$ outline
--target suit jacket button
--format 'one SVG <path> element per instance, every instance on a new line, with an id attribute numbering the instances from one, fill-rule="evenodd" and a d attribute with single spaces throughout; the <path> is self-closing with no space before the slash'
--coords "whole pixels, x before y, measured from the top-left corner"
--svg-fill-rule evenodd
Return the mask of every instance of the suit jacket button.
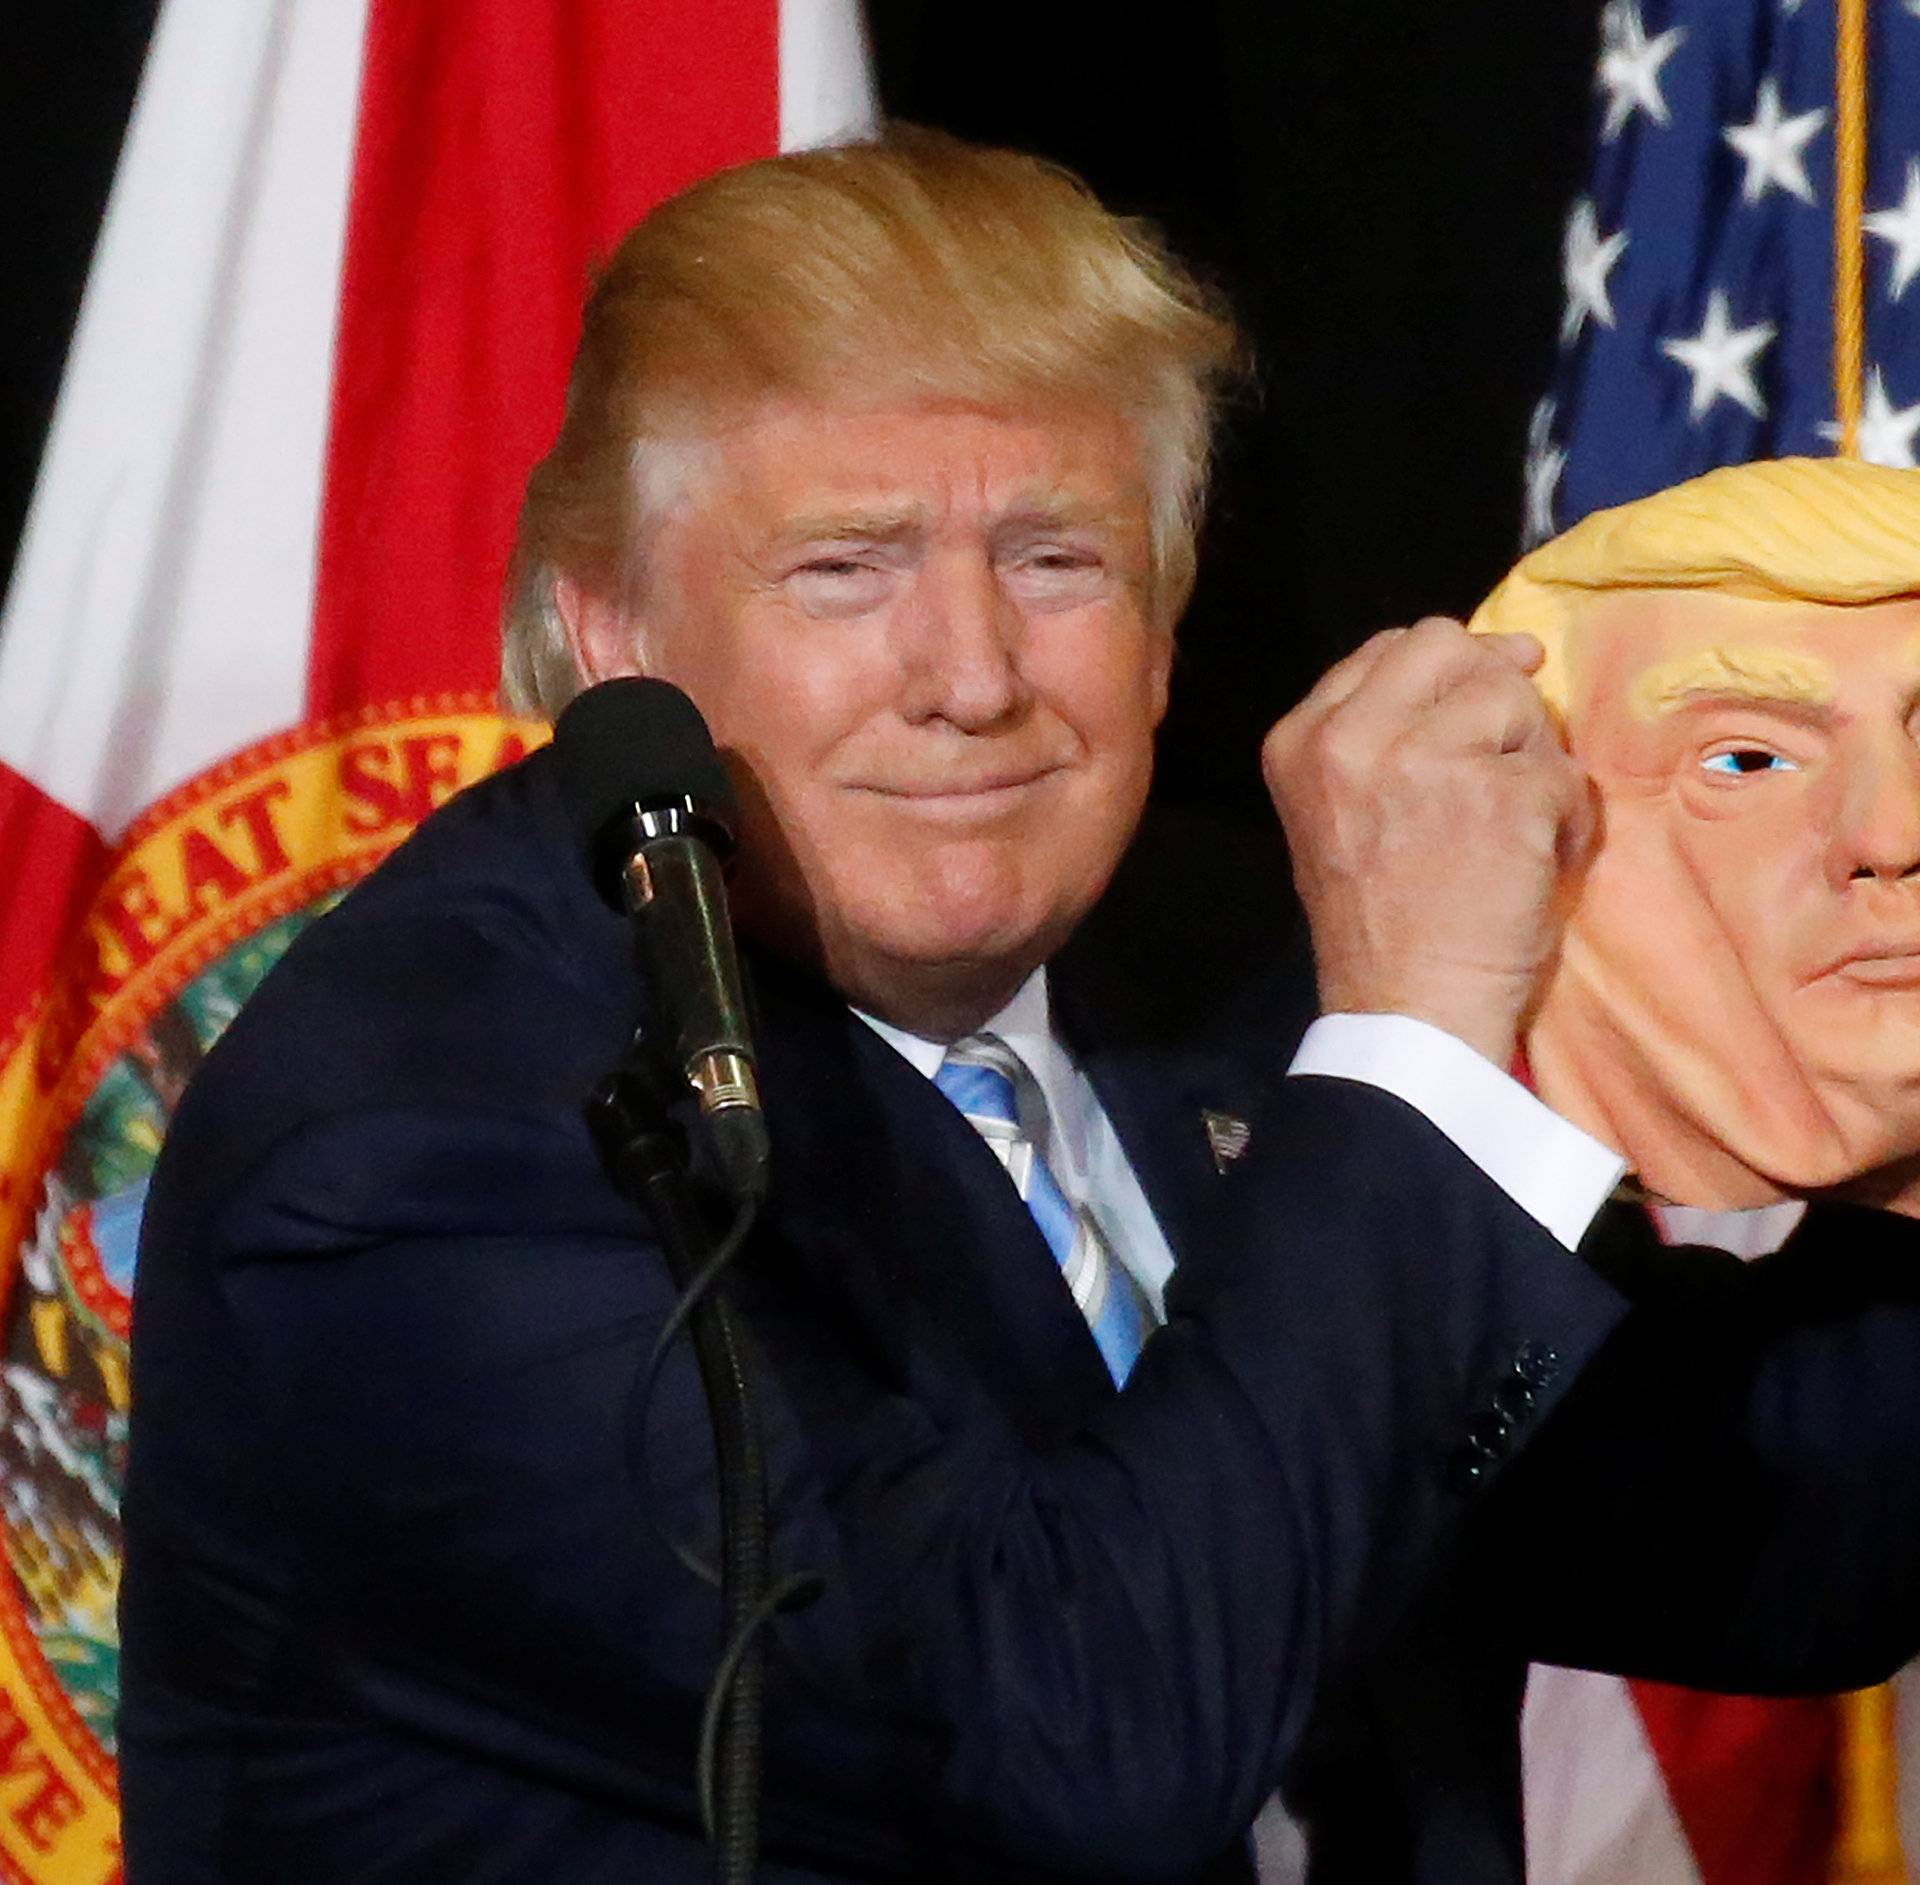
<path id="1" fill-rule="evenodd" d="M 1449 1490 L 1463 1496 L 1474 1490 L 1485 1479 L 1490 1463 L 1488 1458 L 1470 1446 L 1461 1446 L 1449 1457 L 1446 1469 L 1446 1483 Z"/>
<path id="2" fill-rule="evenodd" d="M 1487 1413 L 1478 1418 L 1468 1430 L 1467 1445 L 1473 1452 L 1490 1461 L 1504 1458 L 1509 1449 L 1512 1426 L 1510 1421 L 1498 1413 Z"/>
<path id="3" fill-rule="evenodd" d="M 1512 1366 L 1512 1376 L 1527 1387 L 1536 1390 L 1545 1386 L 1557 1371 L 1560 1359 L 1556 1351 L 1545 1343 L 1529 1341 L 1520 1350 Z"/>

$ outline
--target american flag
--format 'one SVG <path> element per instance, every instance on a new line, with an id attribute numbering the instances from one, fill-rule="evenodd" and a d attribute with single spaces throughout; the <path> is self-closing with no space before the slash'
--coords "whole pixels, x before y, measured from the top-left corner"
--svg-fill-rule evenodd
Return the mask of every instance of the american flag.
<path id="1" fill-rule="evenodd" d="M 1833 367 L 1837 61 L 1834 0 L 1610 0 L 1601 15 L 1591 182 L 1568 214 L 1562 252 L 1565 304 L 1552 389 L 1535 410 L 1526 471 L 1526 539 L 1536 542 L 1597 509 L 1627 501 L 1725 463 L 1837 449 Z M 1863 227 L 1866 251 L 1860 456 L 1883 464 L 1914 467 L 1920 447 L 1920 0 L 1871 0 L 1866 9 L 1867 141 Z"/>
<path id="2" fill-rule="evenodd" d="M 1533 413 L 1525 473 L 1525 541 L 1534 544 L 1588 515 L 1733 461 L 1838 451 L 1844 443 L 1835 331 L 1851 326 L 1860 346 L 1851 387 L 1859 457 L 1901 468 L 1920 463 L 1920 0 L 1609 0 L 1599 20 L 1590 180 L 1567 214 L 1562 250 L 1564 301 L 1551 387 Z M 1525 1725 L 1529 1875 L 1536 1885 L 1822 1885 L 1907 1878 L 1883 1798 L 1870 1828 L 1855 1793 L 1841 1812 L 1841 1745 L 1859 1748 L 1860 1711 L 1844 1722 L 1838 1704 L 1707 1697 L 1566 1671 L 1534 1670 Z M 1916 1747 L 1899 1778 L 1909 1854 L 1920 1854 L 1920 1708 L 1904 1707 L 1899 1736 Z M 1843 97 L 1864 101 L 1862 162 L 1843 157 Z M 1836 6 L 1851 7 L 1862 65 L 1843 65 Z M 1846 309 L 1848 277 L 1858 287 L 1857 320 Z M 1899 1700 L 1920 1701 L 1911 1670 Z"/>

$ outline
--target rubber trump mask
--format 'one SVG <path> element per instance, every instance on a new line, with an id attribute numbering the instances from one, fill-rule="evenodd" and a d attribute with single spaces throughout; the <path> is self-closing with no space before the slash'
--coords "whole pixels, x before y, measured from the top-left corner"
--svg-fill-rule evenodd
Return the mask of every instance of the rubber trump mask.
<path id="1" fill-rule="evenodd" d="M 1525 1039 L 1531 1074 L 1543 1099 L 1624 1154 L 1655 1196 L 1714 1209 L 1753 1206 L 1840 1186 L 1920 1215 L 1920 474 L 1841 460 L 1782 460 L 1726 468 L 1587 520 L 1525 558 L 1473 617 L 1474 630 L 1531 632 L 1548 651 L 1538 682 L 1598 791 L 1601 840 L 1573 896 L 1561 957 Z"/>

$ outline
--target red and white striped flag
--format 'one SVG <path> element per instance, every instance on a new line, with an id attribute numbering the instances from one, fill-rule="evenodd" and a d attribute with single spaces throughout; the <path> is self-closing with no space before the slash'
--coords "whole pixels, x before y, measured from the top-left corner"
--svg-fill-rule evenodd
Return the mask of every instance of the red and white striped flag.
<path id="1" fill-rule="evenodd" d="M 1534 1669 L 1523 1722 L 1529 1876 L 1535 1885 L 1865 1885 L 1878 1878 L 1910 1876 L 1900 1856 L 1884 1839 L 1842 1841 L 1845 1716 L 1832 1698 L 1773 1699 L 1717 1696 L 1557 1668 Z M 1920 1666 L 1911 1666 L 1892 1683 L 1892 1746 L 1900 1757 L 1894 1786 L 1898 1847 L 1920 1852 L 1920 1685 Z"/>
<path id="2" fill-rule="evenodd" d="M 498 597 L 521 484 L 554 432 L 591 261 L 660 198 L 711 168 L 864 128 L 873 108 L 854 0 L 164 0 L 130 123 L 0 630 L 0 1530 L 0 1878 L 96 1885 L 119 1875 L 113 1784 L 119 1493 L 126 1441 L 128 1296 L 144 1181 L 183 1080 L 290 937 L 448 795 L 539 736 L 494 712 Z"/>

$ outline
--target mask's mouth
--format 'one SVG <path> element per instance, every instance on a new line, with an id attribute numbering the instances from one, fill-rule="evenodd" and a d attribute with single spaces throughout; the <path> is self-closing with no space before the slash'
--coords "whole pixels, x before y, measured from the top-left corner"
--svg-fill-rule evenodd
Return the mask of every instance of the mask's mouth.
<path id="1" fill-rule="evenodd" d="M 1920 937 L 1873 941 L 1855 946 L 1818 970 L 1812 980 L 1817 981 L 1831 977 L 1871 987 L 1920 987 Z"/>

